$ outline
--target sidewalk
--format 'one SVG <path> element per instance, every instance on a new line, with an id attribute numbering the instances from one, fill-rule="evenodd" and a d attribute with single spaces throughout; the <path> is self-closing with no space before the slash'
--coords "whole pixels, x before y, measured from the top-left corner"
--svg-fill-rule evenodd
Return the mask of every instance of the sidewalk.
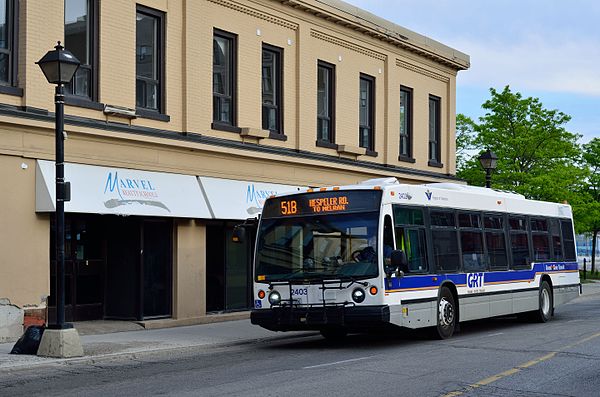
<path id="1" fill-rule="evenodd" d="M 92 335 L 80 335 L 85 357 L 66 359 L 45 358 L 31 355 L 17 355 L 9 354 L 15 343 L 8 343 L 0 344 L 0 373 L 5 370 L 27 368 L 62 362 L 89 362 L 100 359 L 119 356 L 195 347 L 217 347 L 256 342 L 261 340 L 278 339 L 311 335 L 315 332 L 298 332 L 276 333 L 250 324 L 250 320 L 239 320 L 226 322 L 158 329 L 143 329 L 131 331 L 107 333 Z"/>

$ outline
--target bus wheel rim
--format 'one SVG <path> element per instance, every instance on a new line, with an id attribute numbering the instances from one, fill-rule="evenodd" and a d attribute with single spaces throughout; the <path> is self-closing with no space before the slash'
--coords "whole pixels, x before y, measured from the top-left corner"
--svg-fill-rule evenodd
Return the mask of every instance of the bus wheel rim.
<path id="1" fill-rule="evenodd" d="M 549 314 L 550 310 L 550 300 L 549 293 L 547 289 L 543 289 L 541 293 L 541 306 L 543 314 L 547 316 Z"/>
<path id="2" fill-rule="evenodd" d="M 439 303 L 438 309 L 439 311 L 439 322 L 441 326 L 446 327 L 450 326 L 453 322 L 454 318 L 454 312 L 453 305 L 444 298 L 442 298 Z"/>

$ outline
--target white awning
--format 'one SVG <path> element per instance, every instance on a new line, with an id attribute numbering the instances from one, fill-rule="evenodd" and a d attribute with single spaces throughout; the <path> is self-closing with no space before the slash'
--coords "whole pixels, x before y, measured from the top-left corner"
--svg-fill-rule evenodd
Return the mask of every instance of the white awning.
<path id="1" fill-rule="evenodd" d="M 65 202 L 65 212 L 125 215 L 156 216 L 190 218 L 212 218 L 210 212 L 197 180 L 195 176 L 117 168 L 65 163 L 65 180 L 71 182 L 71 201 Z M 36 168 L 36 212 L 55 212 L 55 162 L 38 160 Z"/>
<path id="2" fill-rule="evenodd" d="M 261 212 L 265 199 L 272 195 L 297 191 L 302 187 L 293 185 L 275 184 L 256 182 L 225 179 L 206 177 L 198 177 L 201 187 L 213 219 L 231 219 L 238 220 L 255 217 Z"/>

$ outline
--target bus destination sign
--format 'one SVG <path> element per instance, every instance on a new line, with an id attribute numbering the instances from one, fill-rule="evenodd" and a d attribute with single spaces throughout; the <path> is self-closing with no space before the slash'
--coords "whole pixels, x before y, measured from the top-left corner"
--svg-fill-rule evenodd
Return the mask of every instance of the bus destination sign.
<path id="1" fill-rule="evenodd" d="M 344 191 L 308 193 L 289 196 L 272 198 L 266 201 L 263 211 L 263 217 L 267 218 L 293 216 L 353 212 L 378 210 L 381 198 L 381 191 L 361 190 L 356 191 Z"/>

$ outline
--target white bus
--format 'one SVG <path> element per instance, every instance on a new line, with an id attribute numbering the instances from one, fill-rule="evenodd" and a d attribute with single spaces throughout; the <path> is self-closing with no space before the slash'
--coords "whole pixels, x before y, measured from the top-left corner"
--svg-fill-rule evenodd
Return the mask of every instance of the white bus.
<path id="1" fill-rule="evenodd" d="M 413 329 L 429 327 L 437 338 L 451 337 L 459 322 L 504 315 L 521 314 L 545 323 L 553 316 L 555 307 L 578 296 L 581 288 L 577 266 L 572 213 L 570 205 L 527 200 L 521 195 L 488 189 L 445 183 L 418 185 L 399 184 L 395 178 L 369 180 L 357 185 L 303 190 L 266 199 L 257 229 L 254 275 L 254 308 L 251 313 L 252 323 L 274 331 L 317 330 L 327 338 L 337 338 L 349 332 L 358 332 L 390 324 Z"/>

